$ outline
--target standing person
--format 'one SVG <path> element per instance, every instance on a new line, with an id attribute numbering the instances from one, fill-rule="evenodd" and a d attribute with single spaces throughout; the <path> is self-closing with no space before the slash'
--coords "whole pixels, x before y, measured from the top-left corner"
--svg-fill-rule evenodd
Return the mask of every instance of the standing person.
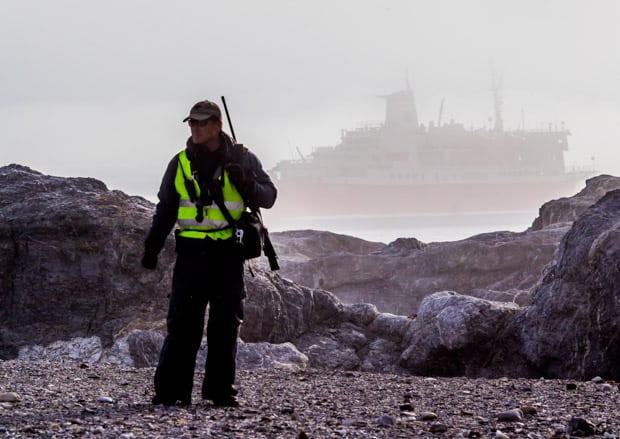
<path id="1" fill-rule="evenodd" d="M 222 116 L 219 106 L 213 102 L 205 100 L 195 104 L 183 121 L 189 124 L 191 135 L 184 150 L 175 155 L 166 169 L 158 194 L 159 200 L 146 241 L 142 265 L 148 269 L 156 269 L 158 255 L 175 223 L 179 225 L 175 232 L 177 260 L 174 269 L 167 321 L 167 332 L 154 378 L 155 394 L 153 404 L 191 404 L 191 398 L 196 356 L 202 339 L 206 309 L 209 304 L 207 331 L 208 350 L 201 396 L 219 406 L 237 406 L 235 382 L 238 329 L 243 319 L 243 301 L 245 294 L 243 272 L 244 268 L 240 245 L 236 243 L 233 231 L 213 198 L 220 195 L 233 218 L 238 219 L 246 207 L 270 208 L 274 204 L 277 190 L 256 156 L 242 145 L 236 144 L 222 129 Z"/>

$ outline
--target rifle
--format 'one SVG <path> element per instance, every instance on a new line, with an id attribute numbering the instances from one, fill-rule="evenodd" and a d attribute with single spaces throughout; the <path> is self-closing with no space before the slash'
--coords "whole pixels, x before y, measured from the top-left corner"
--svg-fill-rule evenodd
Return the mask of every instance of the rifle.
<path id="1" fill-rule="evenodd" d="M 236 144 L 236 137 L 234 131 L 226 102 L 224 96 L 221 96 L 221 98 L 225 111 L 228 123 L 230 128 L 231 134 L 232 137 Z"/>
<path id="2" fill-rule="evenodd" d="M 262 248 L 265 255 L 268 259 L 271 271 L 275 271 L 280 268 L 278 262 L 275 250 L 270 240 L 267 227 L 264 224 L 260 212 L 260 208 L 250 208 L 261 225 L 262 243 Z M 230 116 L 224 95 L 220 97 L 222 101 L 231 133 L 232 138 L 235 143 L 237 142 Z"/>

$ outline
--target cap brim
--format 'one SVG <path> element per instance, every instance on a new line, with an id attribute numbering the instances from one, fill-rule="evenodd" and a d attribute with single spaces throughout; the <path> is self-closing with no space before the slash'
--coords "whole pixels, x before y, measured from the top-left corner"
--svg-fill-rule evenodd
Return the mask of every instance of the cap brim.
<path id="1" fill-rule="evenodd" d="M 211 118 L 215 117 L 215 115 L 195 114 L 194 115 L 190 114 L 190 115 L 186 117 L 183 121 L 184 123 L 191 119 L 197 120 L 200 121 L 207 120 Z"/>

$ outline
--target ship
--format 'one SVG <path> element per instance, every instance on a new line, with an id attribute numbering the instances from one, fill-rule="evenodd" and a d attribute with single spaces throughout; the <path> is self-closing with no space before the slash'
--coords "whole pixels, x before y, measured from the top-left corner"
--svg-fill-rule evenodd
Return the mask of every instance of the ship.
<path id="1" fill-rule="evenodd" d="M 569 131 L 563 124 L 536 129 L 504 129 L 501 111 L 502 98 L 497 87 L 493 87 L 494 117 L 488 126 L 466 128 L 463 123 L 441 121 L 442 101 L 438 119 L 425 126 L 418 121 L 413 89 L 407 84 L 403 90 L 380 96 L 385 102 L 385 118 L 383 123 L 342 130 L 340 143 L 334 146 L 317 147 L 308 155 L 299 154 L 299 158 L 279 161 L 271 171 L 279 191 L 274 213 L 286 217 L 317 216 L 425 214 L 444 214 L 478 212 L 536 211 L 544 202 L 563 196 L 569 196 L 582 187 L 586 178 L 594 174 L 593 169 L 567 169 L 564 155 L 568 148 Z"/>

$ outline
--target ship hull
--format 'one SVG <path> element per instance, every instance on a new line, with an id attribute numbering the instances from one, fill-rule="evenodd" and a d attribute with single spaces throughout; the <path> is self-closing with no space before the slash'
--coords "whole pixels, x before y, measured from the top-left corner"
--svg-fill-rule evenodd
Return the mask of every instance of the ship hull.
<path id="1" fill-rule="evenodd" d="M 572 195 L 584 186 L 586 176 L 566 176 L 559 178 L 534 181 L 518 181 L 439 183 L 400 185 L 357 185 L 343 183 L 331 184 L 308 181 L 286 182 L 276 182 L 278 189 L 278 199 L 270 213 L 270 217 L 299 217 L 357 215 L 442 214 L 480 212 L 536 211 L 541 205 L 550 200 Z"/>

